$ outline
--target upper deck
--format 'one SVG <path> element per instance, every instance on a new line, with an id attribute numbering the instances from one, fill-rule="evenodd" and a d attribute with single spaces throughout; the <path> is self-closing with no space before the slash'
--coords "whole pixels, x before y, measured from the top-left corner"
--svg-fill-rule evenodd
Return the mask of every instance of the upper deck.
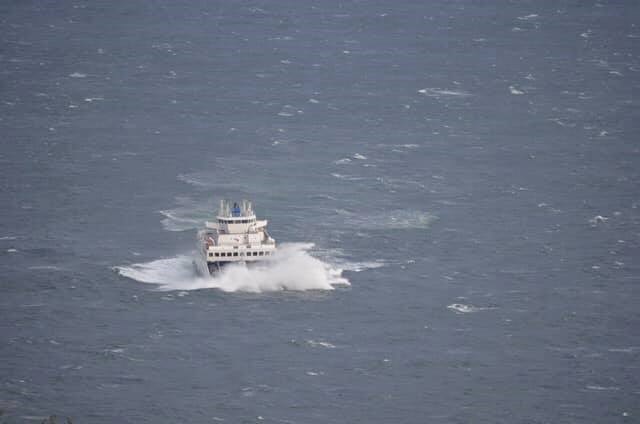
<path id="1" fill-rule="evenodd" d="M 239 203 L 235 202 L 231 206 L 231 202 L 227 200 L 222 200 L 221 199 L 217 217 L 219 219 L 223 218 L 238 219 L 247 218 L 251 218 L 255 219 L 255 214 L 252 208 L 252 202 L 245 200 Z"/>
<path id="2" fill-rule="evenodd" d="M 209 229 L 216 229 L 221 234 L 249 234 L 258 232 L 265 228 L 267 224 L 267 220 L 257 220 L 250 201 L 244 200 L 240 203 L 234 202 L 232 205 L 230 201 L 221 200 L 216 222 L 207 222 L 205 226 Z"/>

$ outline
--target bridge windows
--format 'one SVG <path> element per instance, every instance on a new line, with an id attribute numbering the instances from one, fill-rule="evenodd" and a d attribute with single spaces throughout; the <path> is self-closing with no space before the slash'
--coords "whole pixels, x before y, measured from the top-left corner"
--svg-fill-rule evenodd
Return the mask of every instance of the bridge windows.
<path id="1" fill-rule="evenodd" d="M 207 257 L 236 257 L 243 256 L 247 257 L 270 256 L 275 252 L 269 251 L 255 251 L 247 250 L 245 251 L 221 252 L 207 252 Z"/>

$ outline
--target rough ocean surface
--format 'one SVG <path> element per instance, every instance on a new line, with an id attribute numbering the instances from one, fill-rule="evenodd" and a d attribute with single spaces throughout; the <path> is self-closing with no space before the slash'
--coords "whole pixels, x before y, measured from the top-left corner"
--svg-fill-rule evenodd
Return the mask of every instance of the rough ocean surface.
<path id="1" fill-rule="evenodd" d="M 0 3 L 0 143 L 0 423 L 40 422 L 53 413 L 80 423 L 628 423 L 640 421 L 640 4 L 636 1 L 185 1 L 127 2 L 79 1 L 7 1 Z M 196 232 L 221 198 L 250 199 L 283 248 L 275 259 L 259 269 L 230 269 L 213 279 L 196 272 Z"/>

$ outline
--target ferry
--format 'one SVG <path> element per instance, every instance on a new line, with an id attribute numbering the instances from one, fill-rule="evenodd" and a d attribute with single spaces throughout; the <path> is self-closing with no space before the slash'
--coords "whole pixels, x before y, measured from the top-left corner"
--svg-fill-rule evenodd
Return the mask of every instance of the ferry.
<path id="1" fill-rule="evenodd" d="M 257 220 L 251 202 L 244 200 L 239 203 L 221 199 L 216 222 L 206 222 L 205 228 L 198 233 L 202 244 L 202 251 L 210 274 L 214 274 L 222 269 L 226 264 L 243 264 L 250 265 L 264 261 L 276 252 L 276 241 L 270 237 L 267 231 L 267 220 Z"/>

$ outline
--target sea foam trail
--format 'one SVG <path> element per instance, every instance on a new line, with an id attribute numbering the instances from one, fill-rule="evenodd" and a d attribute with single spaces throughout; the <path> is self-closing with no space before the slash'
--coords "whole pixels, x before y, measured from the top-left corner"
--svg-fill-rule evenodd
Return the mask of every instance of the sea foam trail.
<path id="1" fill-rule="evenodd" d="M 308 290 L 333 290 L 335 285 L 349 285 L 349 281 L 342 276 L 342 269 L 332 265 L 310 255 L 309 250 L 314 246 L 310 244 L 282 244 L 274 256 L 262 264 L 249 268 L 242 265 L 227 266 L 219 273 L 213 276 L 209 276 L 205 265 L 197 254 L 180 256 L 114 268 L 122 275 L 143 283 L 158 284 L 158 289 L 164 291 L 181 290 L 179 291 L 213 288 L 228 292 L 263 292 L 287 290 L 303 291 Z"/>

